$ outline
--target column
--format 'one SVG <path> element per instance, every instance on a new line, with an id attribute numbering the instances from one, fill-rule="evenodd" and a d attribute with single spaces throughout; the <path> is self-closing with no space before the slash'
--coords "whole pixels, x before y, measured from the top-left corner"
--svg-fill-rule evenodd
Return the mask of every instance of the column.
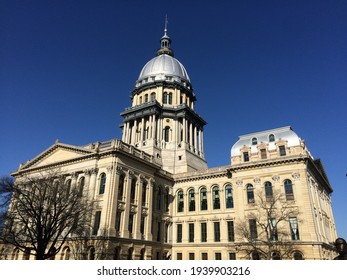
<path id="1" fill-rule="evenodd" d="M 123 194 L 125 198 L 125 207 L 124 211 L 123 216 L 121 227 L 121 237 L 128 238 L 129 236 L 128 223 L 129 219 L 130 207 L 130 200 L 131 182 L 132 172 L 128 172 L 128 176 L 125 177 L 126 182 Z"/>
<path id="2" fill-rule="evenodd" d="M 136 193 L 137 199 L 136 198 L 137 204 L 137 209 L 136 218 L 134 222 L 135 230 L 133 231 L 134 233 L 134 238 L 136 239 L 140 239 L 142 238 L 141 229 L 141 225 L 142 207 L 142 200 L 141 202 L 142 196 L 142 191 L 143 179 L 144 179 L 142 175 L 138 176 L 140 177 L 137 184 L 137 189 Z"/>
<path id="3" fill-rule="evenodd" d="M 152 228 L 152 208 L 153 210 L 152 204 L 154 188 L 154 182 L 151 178 L 147 187 L 148 189 L 147 194 L 148 212 L 145 225 L 145 239 L 149 241 L 153 240 L 152 239 L 151 226 Z"/>
<path id="4" fill-rule="evenodd" d="M 157 140 L 156 139 L 157 136 L 156 135 L 156 130 L 157 132 L 156 127 L 157 129 L 156 120 L 156 116 L 154 113 L 152 121 L 153 129 L 153 137 L 152 135 L 153 139 Z"/>
<path id="5" fill-rule="evenodd" d="M 152 115 L 150 115 L 149 118 L 149 126 L 148 139 L 152 139 Z"/>
<path id="6" fill-rule="evenodd" d="M 191 148 L 193 145 L 193 133 L 192 122 L 190 122 L 189 125 L 189 130 L 190 136 L 189 134 L 190 138 L 189 136 L 189 143 Z"/>
<path id="7" fill-rule="evenodd" d="M 90 168 L 91 176 L 90 181 L 88 189 L 88 196 L 90 200 L 94 200 L 95 194 L 96 177 L 96 176 L 98 172 L 98 168 L 92 168 L 91 170 Z"/>
<path id="8" fill-rule="evenodd" d="M 196 154 L 197 152 L 197 128 L 195 124 L 194 126 L 194 150 Z"/>
<path id="9" fill-rule="evenodd" d="M 183 134 L 182 140 L 185 144 L 186 140 L 186 119 L 184 118 L 182 118 L 182 122 Z"/>
<path id="10" fill-rule="evenodd" d="M 140 135 L 141 139 L 140 140 L 142 146 L 142 141 L 144 140 L 145 130 L 145 121 L 144 116 L 141 121 L 141 137 Z"/>
<path id="11" fill-rule="evenodd" d="M 137 124 L 137 120 L 134 120 L 134 122 L 131 133 L 132 133 L 131 138 L 131 144 L 133 144 L 133 146 L 136 142 L 136 138 Z"/>

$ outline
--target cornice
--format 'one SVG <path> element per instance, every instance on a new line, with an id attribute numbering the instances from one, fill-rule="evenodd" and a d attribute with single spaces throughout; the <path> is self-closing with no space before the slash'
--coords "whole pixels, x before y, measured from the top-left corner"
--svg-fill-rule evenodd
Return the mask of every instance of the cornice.
<path id="1" fill-rule="evenodd" d="M 305 162 L 306 162 L 308 158 L 309 157 L 300 155 L 301 156 L 288 156 L 274 159 L 266 160 L 261 160 L 253 162 L 241 163 L 242 164 L 231 165 L 229 169 L 228 168 L 229 172 L 234 173 L 240 171 L 249 170 L 270 166 L 279 166 L 285 164 Z"/>

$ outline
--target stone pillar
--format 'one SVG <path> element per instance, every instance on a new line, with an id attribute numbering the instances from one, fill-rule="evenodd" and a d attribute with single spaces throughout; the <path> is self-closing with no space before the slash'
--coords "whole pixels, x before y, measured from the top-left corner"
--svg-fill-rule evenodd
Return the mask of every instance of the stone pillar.
<path id="1" fill-rule="evenodd" d="M 186 142 L 186 119 L 184 118 L 182 118 L 182 122 L 183 134 L 182 140 L 185 144 Z"/>
<path id="2" fill-rule="evenodd" d="M 156 120 L 156 116 L 154 113 L 152 121 L 153 129 L 153 133 L 152 138 L 156 140 L 156 136 L 157 138 L 156 134 L 157 132 L 156 127 L 157 129 Z"/>
<path id="3" fill-rule="evenodd" d="M 104 213 L 105 211 L 105 225 L 107 232 L 108 233 L 110 233 L 112 229 L 113 231 L 114 229 L 114 215 L 113 211 L 115 204 L 114 195 L 115 197 L 115 188 L 114 175 L 115 171 L 113 167 L 113 165 L 111 165 L 107 167 L 106 179 L 105 186 L 105 194 L 107 198 L 106 207 Z"/>
<path id="4" fill-rule="evenodd" d="M 152 226 L 152 214 L 153 216 L 152 208 L 153 210 L 152 204 L 154 189 L 154 182 L 152 179 L 149 181 L 147 195 L 148 211 L 146 220 L 145 225 L 145 239 L 149 241 L 152 241 L 152 234 L 151 230 Z"/>
<path id="5" fill-rule="evenodd" d="M 145 132 L 145 121 L 144 116 L 141 121 L 141 137 L 140 135 L 141 139 L 140 140 L 142 146 L 142 141 L 143 143 L 145 136 L 144 138 Z"/>
<path id="6" fill-rule="evenodd" d="M 189 125 L 189 133 L 190 133 L 189 137 L 190 135 L 189 140 L 189 144 L 191 148 L 193 145 L 193 133 L 192 122 L 190 122 Z"/>
<path id="7" fill-rule="evenodd" d="M 152 115 L 150 115 L 149 118 L 149 126 L 148 139 L 152 139 Z"/>
<path id="8" fill-rule="evenodd" d="M 196 154 L 197 152 L 198 149 L 197 148 L 197 128 L 195 124 L 194 127 L 194 150 Z"/>
<path id="9" fill-rule="evenodd" d="M 126 186 L 123 191 L 123 194 L 125 198 L 125 205 L 122 222 L 121 227 L 121 237 L 128 238 L 129 236 L 128 224 L 129 220 L 130 208 L 131 207 L 130 202 L 131 182 L 132 176 L 132 172 L 130 171 L 129 170 L 128 175 L 125 179 L 126 180 L 126 184 L 123 184 Z"/>
<path id="10" fill-rule="evenodd" d="M 137 124 L 137 120 L 134 120 L 134 122 L 131 134 L 132 134 L 131 137 L 131 143 L 129 143 L 134 145 L 136 142 L 136 138 Z"/>
<path id="11" fill-rule="evenodd" d="M 142 200 L 141 202 L 142 194 L 142 186 L 144 178 L 141 174 L 140 177 L 137 183 L 137 189 L 136 193 L 137 199 L 136 198 L 137 204 L 137 211 L 134 223 L 135 229 L 133 232 L 134 232 L 134 238 L 139 240 L 142 238 L 141 229 L 141 225 L 142 207 Z"/>
<path id="12" fill-rule="evenodd" d="M 96 181 L 96 177 L 98 172 L 98 168 L 92 168 L 91 170 L 90 168 L 91 176 L 88 191 L 88 195 L 90 200 L 94 200 L 95 196 Z"/>

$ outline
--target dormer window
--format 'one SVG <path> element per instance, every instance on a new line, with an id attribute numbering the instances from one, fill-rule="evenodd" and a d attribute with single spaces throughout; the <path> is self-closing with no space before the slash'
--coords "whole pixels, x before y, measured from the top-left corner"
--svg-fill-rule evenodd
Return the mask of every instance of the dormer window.
<path id="1" fill-rule="evenodd" d="M 274 142 L 275 140 L 275 136 L 272 134 L 270 134 L 269 137 L 269 142 Z"/>
<path id="2" fill-rule="evenodd" d="M 257 138 L 253 137 L 255 138 L 252 138 L 252 145 L 257 145 L 258 141 L 257 142 Z"/>
<path id="3" fill-rule="evenodd" d="M 283 146 L 279 146 L 279 152 L 280 156 L 285 156 L 286 154 L 286 150 L 285 146 L 281 145 Z"/>
<path id="4" fill-rule="evenodd" d="M 249 153 L 248 152 L 244 152 L 243 154 L 243 158 L 244 162 L 248 162 L 249 160 Z"/>

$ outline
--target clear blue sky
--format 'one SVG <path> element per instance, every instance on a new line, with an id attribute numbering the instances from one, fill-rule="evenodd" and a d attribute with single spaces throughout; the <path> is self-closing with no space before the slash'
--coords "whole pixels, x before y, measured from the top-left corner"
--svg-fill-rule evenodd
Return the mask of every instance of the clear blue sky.
<path id="1" fill-rule="evenodd" d="M 196 110 L 208 123 L 205 132 L 205 153 L 210 167 L 230 164 L 230 148 L 240 135 L 283 126 L 290 125 L 306 143 L 313 156 L 322 160 L 334 191 L 333 196 L 333 206 L 338 234 L 347 239 L 347 151 L 346 147 L 347 131 L 347 2 L 342 0 L 240 1 L 139 1 L 120 0 L 116 1 L 29 1 L 2 0 L 0 4 L 0 100 L 1 108 L 0 175 L 6 175 L 16 170 L 19 164 L 33 158 L 50 146 L 58 139 L 64 143 L 79 145 L 121 137 L 119 126 L 123 120 L 118 114 L 130 105 L 130 93 L 143 65 L 155 55 L 163 29 L 165 14 L 169 16 L 169 33 L 176 58 L 185 65 L 197 96 Z"/>

